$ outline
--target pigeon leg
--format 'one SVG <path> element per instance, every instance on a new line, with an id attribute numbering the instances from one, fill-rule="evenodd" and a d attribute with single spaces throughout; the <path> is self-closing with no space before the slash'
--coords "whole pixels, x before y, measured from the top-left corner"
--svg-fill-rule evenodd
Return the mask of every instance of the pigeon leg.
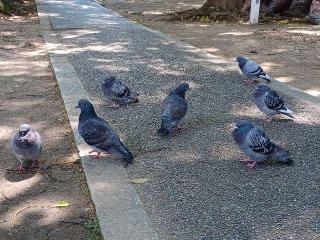
<path id="1" fill-rule="evenodd" d="M 247 156 L 243 156 L 245 157 L 240 158 L 240 162 L 246 162 L 244 163 L 251 162 L 253 161 Z"/>
<path id="2" fill-rule="evenodd" d="M 21 161 L 20 164 L 18 168 L 17 167 L 18 173 L 22 173 L 20 172 L 25 171 L 25 167 L 24 169 L 23 164 Z"/>
<path id="3" fill-rule="evenodd" d="M 96 150 L 91 150 L 89 153 L 90 156 L 92 152 L 93 153 L 97 153 L 97 155 L 94 155 L 94 158 L 100 158 L 100 153 L 102 153 Z"/>
<path id="4" fill-rule="evenodd" d="M 110 107 L 108 108 L 111 108 L 116 109 L 120 107 L 120 104 L 118 103 L 113 102 L 113 104 L 108 106 Z"/>
<path id="5" fill-rule="evenodd" d="M 243 80 L 246 84 L 250 85 L 255 83 L 255 80 L 251 79 L 245 79 L 247 80 Z"/>
<path id="6" fill-rule="evenodd" d="M 33 169 L 37 167 L 37 160 L 32 160 L 32 164 L 30 168 L 31 169 Z"/>
<path id="7" fill-rule="evenodd" d="M 256 166 L 256 162 L 255 161 L 251 161 L 253 162 L 247 164 L 246 166 L 247 166 L 251 169 L 255 167 Z"/>

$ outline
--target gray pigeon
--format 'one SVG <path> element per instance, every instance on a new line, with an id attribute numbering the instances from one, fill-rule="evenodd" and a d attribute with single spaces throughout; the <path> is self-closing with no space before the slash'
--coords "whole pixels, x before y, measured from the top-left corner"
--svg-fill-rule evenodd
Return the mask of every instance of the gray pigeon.
<path id="1" fill-rule="evenodd" d="M 131 92 L 129 88 L 122 83 L 121 80 L 116 79 L 114 76 L 110 76 L 105 79 L 101 86 L 102 91 L 106 98 L 113 102 L 113 103 L 114 104 L 109 107 L 117 108 L 121 106 L 119 105 L 126 105 L 130 103 L 136 102 L 140 101 L 138 99 L 138 94 L 134 92 Z"/>
<path id="2" fill-rule="evenodd" d="M 99 155 L 95 156 L 98 158 L 101 152 L 113 154 L 125 160 L 125 167 L 129 164 L 133 164 L 133 157 L 129 150 L 125 147 L 118 136 L 104 119 L 98 117 L 96 113 L 92 104 L 88 100 L 82 99 L 78 101 L 78 106 L 75 108 L 80 108 L 81 112 L 79 118 L 78 132 L 83 138 L 87 144 L 91 146 L 93 150 L 89 152 L 89 154 L 95 152 Z"/>
<path id="3" fill-rule="evenodd" d="M 246 157 L 242 161 L 248 163 L 249 168 L 253 168 L 257 162 L 261 162 L 266 160 L 270 158 L 277 160 L 288 165 L 292 164 L 292 159 L 290 159 L 288 151 L 282 148 L 271 142 L 271 141 L 264 131 L 254 126 L 250 121 L 244 120 L 238 120 L 236 123 L 236 127 L 233 131 L 232 134 L 235 141 L 243 152 L 245 153 Z"/>
<path id="4" fill-rule="evenodd" d="M 40 134 L 32 129 L 30 125 L 26 124 L 22 124 L 19 128 L 19 131 L 13 135 L 11 142 L 11 147 L 12 151 L 20 162 L 20 164 L 18 168 L 19 173 L 24 170 L 23 163 L 29 160 L 32 160 L 31 170 L 32 169 L 36 166 L 36 162 L 42 150 L 42 143 Z"/>
<path id="5" fill-rule="evenodd" d="M 267 86 L 263 85 L 258 85 L 253 93 L 253 97 L 254 101 L 259 109 L 264 113 L 267 115 L 266 121 L 269 123 L 272 121 L 272 117 L 276 115 L 277 114 L 283 114 L 291 118 L 293 118 L 292 113 L 294 112 L 285 106 L 284 102 L 280 96 L 277 94 L 278 93 Z"/>
<path id="6" fill-rule="evenodd" d="M 268 82 L 271 82 L 271 77 L 266 74 L 260 65 L 259 65 L 255 62 L 247 58 L 240 56 L 238 56 L 236 60 L 238 63 L 240 69 L 245 76 L 249 78 L 249 80 L 245 80 L 245 82 L 249 83 L 253 83 L 255 81 L 252 79 L 256 78 L 259 78 L 264 80 Z"/>
<path id="7" fill-rule="evenodd" d="M 188 104 L 185 98 L 186 91 L 189 89 L 189 85 L 186 83 L 181 83 L 175 90 L 171 91 L 169 95 L 163 100 L 161 111 L 161 117 L 162 121 L 161 128 L 157 131 L 162 135 L 167 135 L 175 129 L 178 125 L 186 113 L 188 108 Z"/>

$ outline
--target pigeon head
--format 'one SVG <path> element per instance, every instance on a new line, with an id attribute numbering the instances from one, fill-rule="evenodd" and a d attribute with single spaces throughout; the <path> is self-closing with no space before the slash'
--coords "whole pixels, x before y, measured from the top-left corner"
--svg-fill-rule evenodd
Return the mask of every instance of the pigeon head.
<path id="1" fill-rule="evenodd" d="M 186 91 L 189 90 L 189 85 L 187 83 L 183 83 L 179 85 L 174 91 L 175 93 L 181 96 L 185 96 Z"/>
<path id="2" fill-rule="evenodd" d="M 238 63 L 240 68 L 244 66 L 246 64 L 247 60 L 245 57 L 239 56 L 238 56 L 236 60 Z"/>
<path id="3" fill-rule="evenodd" d="M 80 108 L 82 110 L 88 110 L 93 109 L 93 106 L 90 101 L 89 101 L 85 99 L 80 99 L 78 102 L 78 106 L 76 106 L 76 108 Z"/>
<path id="4" fill-rule="evenodd" d="M 25 137 L 31 129 L 31 126 L 27 124 L 22 124 L 21 126 L 20 124 L 18 135 L 17 141 L 20 142 L 28 142 L 28 138 L 25 138 Z"/>
<path id="5" fill-rule="evenodd" d="M 247 120 L 241 119 L 242 120 L 238 120 L 236 123 L 236 127 L 239 128 L 246 127 L 251 128 L 255 126 L 251 123 L 251 122 Z"/>
<path id="6" fill-rule="evenodd" d="M 80 117 L 83 116 L 84 118 L 95 117 L 97 116 L 95 112 L 94 108 L 90 101 L 89 101 L 85 99 L 80 99 L 78 103 L 78 107 L 77 105 L 76 108 L 80 108 L 81 112 Z"/>

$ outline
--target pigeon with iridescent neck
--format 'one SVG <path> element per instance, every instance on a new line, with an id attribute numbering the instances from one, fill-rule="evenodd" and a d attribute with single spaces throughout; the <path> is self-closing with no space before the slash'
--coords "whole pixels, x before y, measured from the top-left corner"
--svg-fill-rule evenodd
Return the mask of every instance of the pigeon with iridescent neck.
<path id="1" fill-rule="evenodd" d="M 33 130 L 31 126 L 27 124 L 21 124 L 18 132 L 13 135 L 11 142 L 11 147 L 12 151 L 20 162 L 18 169 L 19 173 L 26 169 L 23 166 L 26 161 L 32 161 L 31 169 L 35 168 L 37 160 L 42 150 L 42 142 L 41 137 L 39 133 Z"/>
<path id="2" fill-rule="evenodd" d="M 254 83 L 255 79 L 257 78 L 262 79 L 269 83 L 269 81 L 270 83 L 272 78 L 264 72 L 264 71 L 261 66 L 254 61 L 249 59 L 242 56 L 238 56 L 236 60 L 238 63 L 239 67 L 241 71 L 245 76 L 249 78 L 248 80 L 244 80 L 244 82 L 249 83 Z"/>
<path id="3" fill-rule="evenodd" d="M 262 162 L 268 159 L 268 158 L 276 160 L 287 165 L 293 164 L 293 162 L 289 155 L 288 151 L 277 145 L 273 143 L 263 130 L 256 127 L 250 121 L 244 120 L 238 120 L 236 123 L 236 127 L 233 131 L 232 134 L 235 141 L 238 145 L 241 150 L 245 153 L 246 157 L 240 160 L 248 164 L 246 165 L 253 169 L 257 162 Z"/>
<path id="4" fill-rule="evenodd" d="M 88 100 L 82 99 L 78 101 L 78 106 L 75 108 L 80 108 L 81 112 L 79 118 L 78 132 L 83 138 L 87 144 L 91 146 L 93 150 L 89 152 L 89 154 L 95 152 L 97 153 L 96 157 L 99 158 L 101 152 L 109 153 L 119 157 L 125 161 L 125 168 L 128 164 L 132 164 L 134 159 L 132 155 L 129 150 L 125 147 L 118 136 L 104 119 L 98 117 L 92 104 Z"/>
<path id="5" fill-rule="evenodd" d="M 293 111 L 286 107 L 284 102 L 283 99 L 277 94 L 278 93 L 267 86 L 263 85 L 258 85 L 253 93 L 253 99 L 258 108 L 267 116 L 266 120 L 268 124 L 269 123 L 271 122 L 273 117 L 278 114 L 282 114 L 292 118 L 294 117 L 292 115 Z"/>

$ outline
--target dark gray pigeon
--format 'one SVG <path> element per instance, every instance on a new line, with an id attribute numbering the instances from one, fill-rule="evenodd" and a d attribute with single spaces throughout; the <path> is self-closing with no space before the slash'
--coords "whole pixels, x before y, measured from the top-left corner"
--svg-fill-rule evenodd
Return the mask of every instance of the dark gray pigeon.
<path id="1" fill-rule="evenodd" d="M 292 113 L 294 112 L 285 106 L 283 99 L 277 94 L 278 93 L 267 86 L 263 85 L 258 85 L 253 93 L 253 97 L 254 101 L 259 109 L 265 114 L 267 115 L 266 121 L 269 123 L 272 121 L 272 117 L 276 115 L 277 114 L 283 114 L 293 119 Z"/>
<path id="2" fill-rule="evenodd" d="M 175 129 L 178 125 L 186 113 L 188 108 L 188 104 L 185 98 L 186 91 L 189 89 L 189 85 L 186 83 L 181 83 L 175 90 L 171 91 L 169 95 L 163 100 L 161 110 L 161 117 L 162 121 L 161 128 L 157 131 L 162 135 L 167 135 Z"/>
<path id="3" fill-rule="evenodd" d="M 32 129 L 30 125 L 26 124 L 22 124 L 19 128 L 19 131 L 13 135 L 11 142 L 11 147 L 12 151 L 20 162 L 18 169 L 19 173 L 25 169 L 23 166 L 24 162 L 32 160 L 32 164 L 30 169 L 32 169 L 37 166 L 36 165 L 37 160 L 42 150 L 42 143 L 40 134 Z"/>
<path id="4" fill-rule="evenodd" d="M 81 112 L 79 118 L 78 132 L 83 138 L 87 144 L 94 149 L 88 153 L 97 152 L 97 159 L 101 152 L 109 153 L 119 157 L 125 160 L 125 167 L 129 164 L 133 164 L 133 157 L 129 150 L 125 147 L 118 136 L 104 119 L 98 117 L 96 113 L 92 104 L 88 100 L 82 99 L 78 101 L 78 106 L 75 108 L 80 108 Z"/>
<path id="5" fill-rule="evenodd" d="M 253 83 L 255 78 L 259 78 L 264 80 L 270 83 L 272 78 L 266 74 L 260 65 L 259 65 L 255 62 L 249 59 L 242 56 L 238 56 L 236 60 L 238 63 L 240 69 L 245 76 L 249 78 L 249 80 L 243 80 L 248 83 Z"/>
<path id="6" fill-rule="evenodd" d="M 292 164 L 293 161 L 290 159 L 288 151 L 282 148 L 271 142 L 271 141 L 264 131 L 254 126 L 250 121 L 244 120 L 238 120 L 236 123 L 236 127 L 233 131 L 232 134 L 235 141 L 243 152 L 245 153 L 246 157 L 242 161 L 248 163 L 249 168 L 253 168 L 257 162 L 261 162 L 266 160 L 269 158 L 277 160 L 288 165 Z"/>
<path id="7" fill-rule="evenodd" d="M 101 86 L 102 91 L 106 98 L 113 102 L 113 104 L 109 107 L 117 108 L 121 106 L 119 105 L 126 105 L 130 103 L 136 102 L 140 101 L 138 99 L 138 94 L 134 92 L 131 92 L 129 88 L 123 84 L 121 80 L 116 79 L 114 76 L 110 76 L 105 79 Z"/>

